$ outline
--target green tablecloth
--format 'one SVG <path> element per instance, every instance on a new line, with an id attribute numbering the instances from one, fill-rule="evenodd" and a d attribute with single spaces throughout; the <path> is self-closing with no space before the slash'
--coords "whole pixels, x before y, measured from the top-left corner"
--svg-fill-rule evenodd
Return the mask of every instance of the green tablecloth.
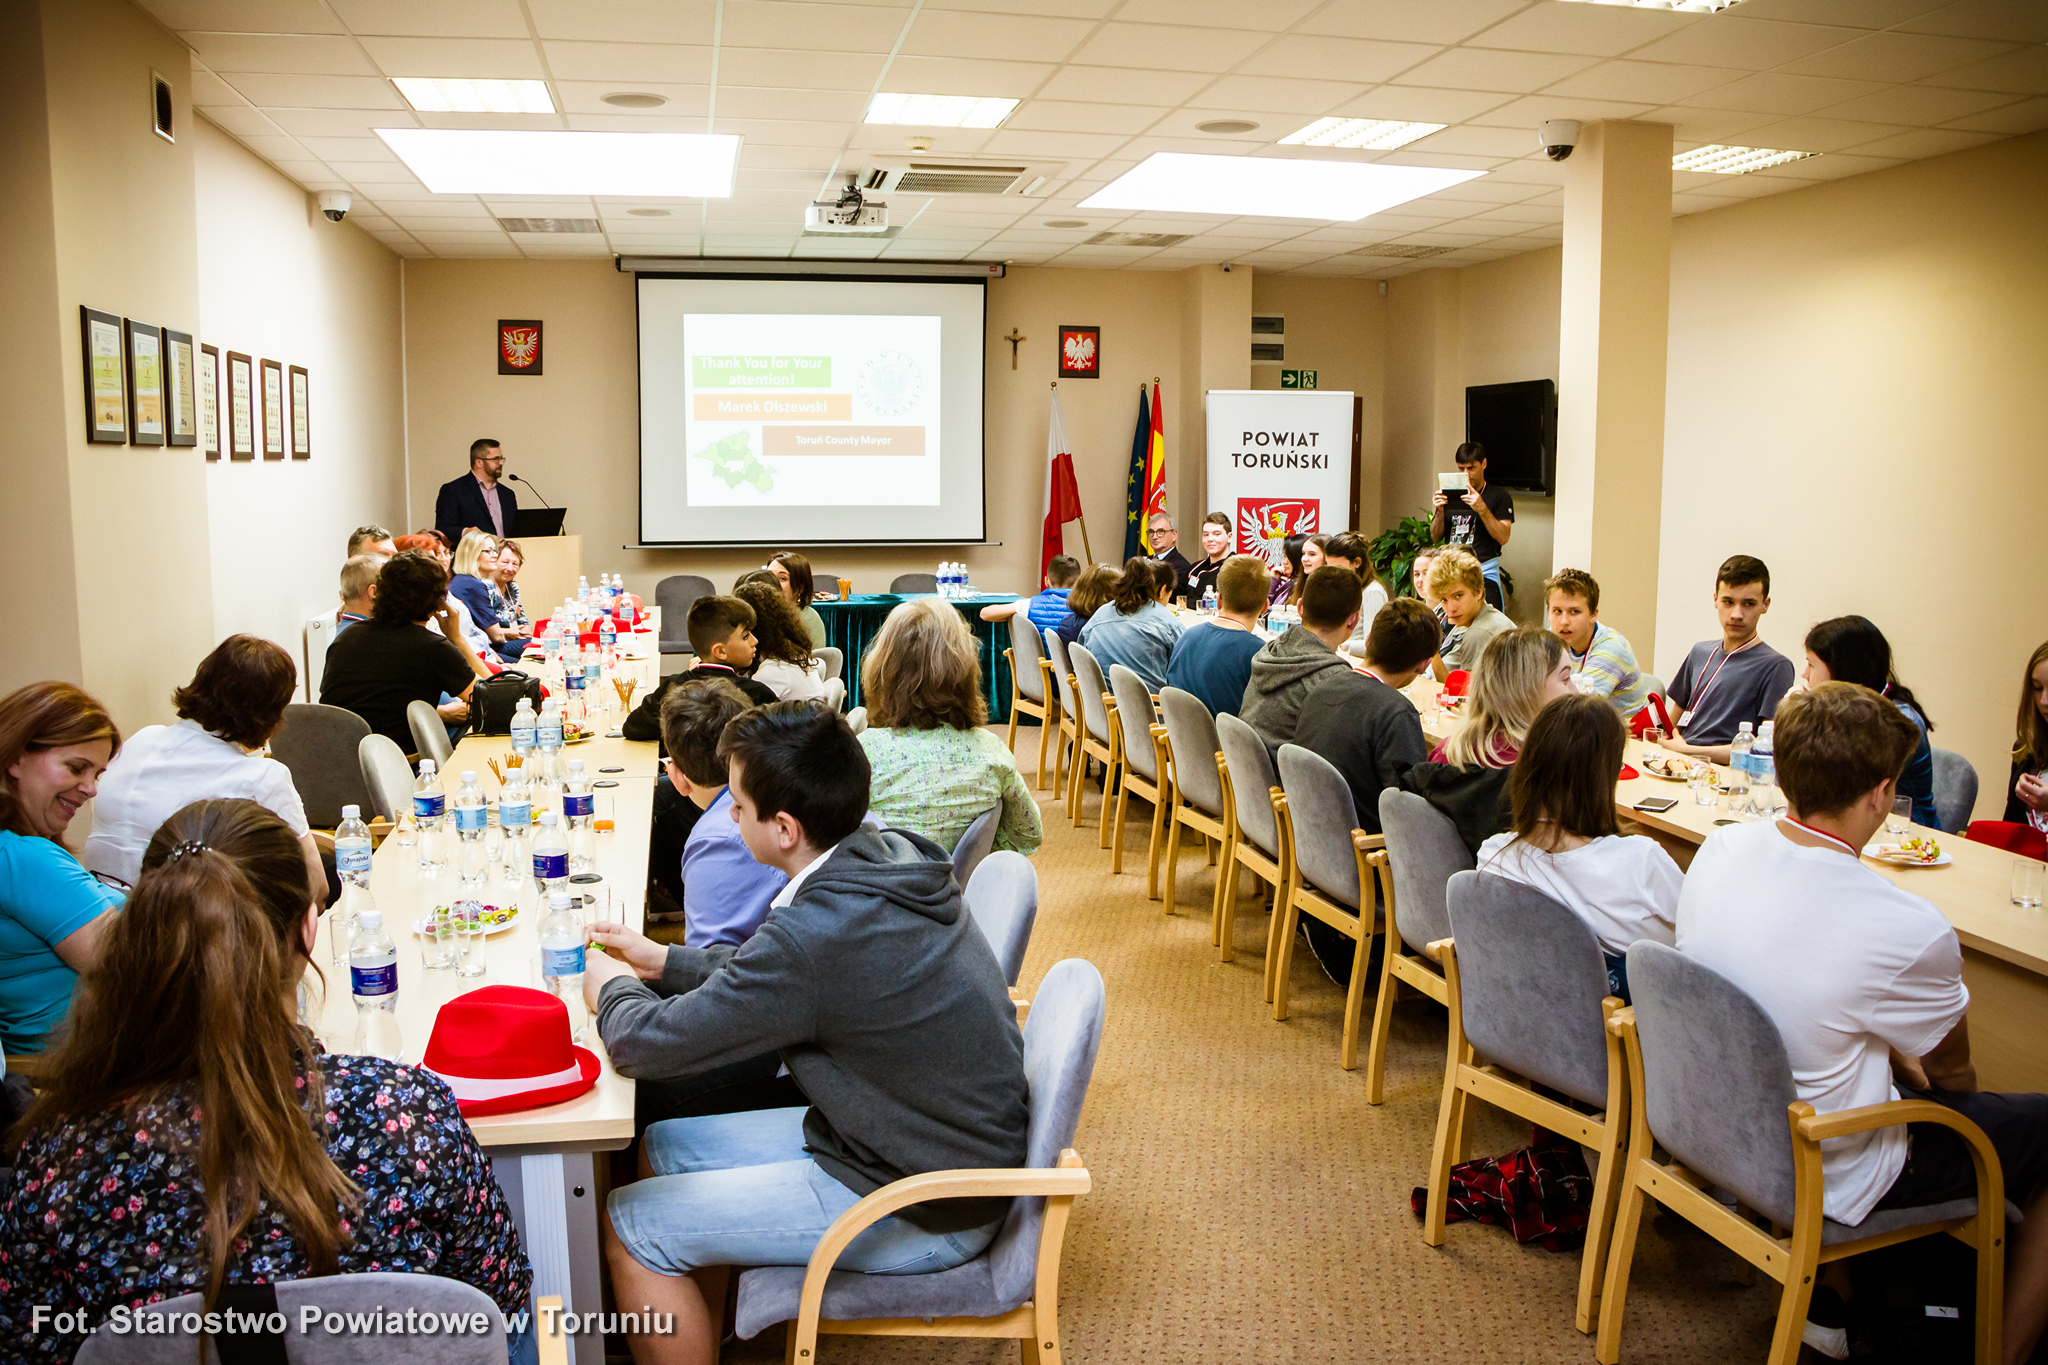
<path id="1" fill-rule="evenodd" d="M 827 644 L 843 651 L 848 710 L 861 705 L 860 670 L 864 651 L 892 609 L 916 595 L 890 594 L 857 594 L 844 601 L 818 601 L 813 604 L 824 622 Z M 1010 666 L 1004 652 L 1009 646 L 1008 622 L 984 622 L 979 615 L 982 606 L 1018 600 L 1015 594 L 983 594 L 948 600 L 963 614 L 977 642 L 990 722 L 1007 721 L 1012 690 Z"/>

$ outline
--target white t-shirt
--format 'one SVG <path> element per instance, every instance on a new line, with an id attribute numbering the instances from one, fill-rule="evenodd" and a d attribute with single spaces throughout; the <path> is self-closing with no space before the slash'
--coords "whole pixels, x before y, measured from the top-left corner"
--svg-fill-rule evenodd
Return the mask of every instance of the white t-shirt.
<path id="1" fill-rule="evenodd" d="M 1647 939 L 1669 946 L 1674 943 L 1676 914 L 1685 876 L 1667 851 L 1653 839 L 1645 836 L 1605 836 L 1563 853 L 1549 853 L 1520 840 L 1511 830 L 1488 838 L 1479 849 L 1476 868 L 1530 886 L 1567 906 L 1592 929 L 1605 953 L 1622 956 L 1630 944 Z"/>
<path id="2" fill-rule="evenodd" d="M 1887 1048 L 1916 1059 L 1933 1050 L 1964 1016 L 1968 1003 L 1956 933 L 1933 904 L 1892 884 L 1843 850 L 1795 845 L 1775 821 L 1721 828 L 1709 836 L 1689 868 L 1679 906 L 1677 948 L 1733 981 L 1757 1001 L 1777 1026 L 1787 1049 L 1797 1096 L 1823 1114 L 1896 1099 Z M 1824 1213 L 1844 1225 L 1860 1224 L 1896 1180 L 1908 1155 L 1906 1128 L 1890 1127 L 1823 1143 Z"/>
<path id="3" fill-rule="evenodd" d="M 1386 587 L 1376 579 L 1362 591 L 1360 619 L 1351 636 L 1344 642 L 1343 651 L 1363 659 L 1373 620 L 1381 609 L 1387 605 L 1389 599 Z"/>
<path id="4" fill-rule="evenodd" d="M 825 698 L 827 690 L 821 666 L 814 661 L 808 670 L 779 659 L 762 659 L 754 671 L 753 679 L 774 692 L 779 700 L 819 700 Z"/>
<path id="5" fill-rule="evenodd" d="M 187 719 L 170 726 L 149 726 L 129 737 L 100 780 L 94 804 L 93 827 L 82 857 L 87 870 L 111 876 L 131 886 L 138 880 L 144 850 L 164 821 L 188 804 L 199 800 L 241 798 L 255 801 L 275 813 L 298 837 L 309 833 L 302 802 L 286 766 L 271 758 L 246 752 Z"/>

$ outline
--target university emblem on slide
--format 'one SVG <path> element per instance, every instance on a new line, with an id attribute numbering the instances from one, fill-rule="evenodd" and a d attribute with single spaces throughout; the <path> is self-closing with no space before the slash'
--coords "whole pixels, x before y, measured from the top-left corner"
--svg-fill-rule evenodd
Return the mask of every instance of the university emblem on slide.
<path id="1" fill-rule="evenodd" d="M 1289 536 L 1314 534 L 1318 530 L 1320 499 L 1239 498 L 1238 503 L 1237 552 L 1260 555 L 1273 568 L 1283 570 L 1289 568 L 1284 543 Z"/>
<path id="2" fill-rule="evenodd" d="M 538 375 L 542 373 L 541 324 L 540 320 L 500 320 L 498 326 L 498 374 Z"/>

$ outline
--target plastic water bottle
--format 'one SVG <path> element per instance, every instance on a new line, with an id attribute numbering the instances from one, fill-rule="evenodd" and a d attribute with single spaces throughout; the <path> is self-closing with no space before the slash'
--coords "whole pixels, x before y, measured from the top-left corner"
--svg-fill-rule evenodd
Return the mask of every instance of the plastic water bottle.
<path id="1" fill-rule="evenodd" d="M 1775 814 L 1777 806 L 1774 754 L 1774 721 L 1764 720 L 1749 755 L 1749 769 L 1751 780 L 1751 805 L 1759 816 L 1768 817 Z"/>
<path id="2" fill-rule="evenodd" d="M 517 701 L 509 729 L 512 752 L 525 758 L 530 756 L 536 744 L 536 721 L 530 698 L 522 695 Z"/>
<path id="3" fill-rule="evenodd" d="M 528 785 L 522 769 L 513 769 L 500 794 L 498 817 L 503 839 L 501 852 L 503 877 L 507 884 L 515 887 L 531 875 L 531 853 L 529 839 L 532 816 Z"/>
<path id="4" fill-rule="evenodd" d="M 484 847 L 488 818 L 488 811 L 474 771 L 463 771 L 460 775 L 460 785 L 450 803 L 455 835 L 457 868 L 465 890 L 471 892 L 480 887 L 487 875 Z"/>
<path id="5" fill-rule="evenodd" d="M 590 872 L 594 866 L 593 831 L 594 797 L 586 775 L 584 760 L 572 759 L 568 764 L 561 805 L 563 817 L 567 824 L 567 843 L 570 856 L 570 870 L 574 873 Z"/>
<path id="6" fill-rule="evenodd" d="M 434 759 L 421 759 L 413 800 L 413 814 L 418 827 L 418 862 L 424 875 L 431 876 L 445 863 L 447 857 L 442 828 L 446 807 L 446 798 L 437 773 Z"/>
<path id="7" fill-rule="evenodd" d="M 334 842 L 337 871 L 344 883 L 361 887 L 370 885 L 372 854 L 370 831 L 361 816 L 359 805 L 349 804 L 342 807 L 342 820 L 335 833 Z"/>
<path id="8" fill-rule="evenodd" d="M 535 741 L 539 764 L 538 769 L 531 781 L 536 788 L 553 784 L 564 740 L 563 717 L 559 702 L 550 697 L 544 704 L 536 724 Z"/>
<path id="9" fill-rule="evenodd" d="M 381 912 L 367 906 L 358 912 L 356 930 L 349 949 L 349 970 L 352 993 L 358 1016 L 354 1050 L 357 1054 L 398 1060 L 401 1043 L 396 1011 L 398 995 L 395 945 L 383 928 Z"/>
<path id="10" fill-rule="evenodd" d="M 549 892 L 548 912 L 538 928 L 542 987 L 562 1000 L 567 1010 L 573 1039 L 580 1041 L 587 1022 L 587 1011 L 584 999 L 585 947 L 584 928 L 581 918 L 572 906 L 572 895 L 564 889 Z"/>
<path id="11" fill-rule="evenodd" d="M 1737 814 L 1749 812 L 1750 768 L 1750 756 L 1754 743 L 1751 722 L 1742 722 L 1732 744 L 1728 776 L 1723 785 L 1733 799 L 1733 809 Z"/>
<path id="12" fill-rule="evenodd" d="M 579 576 L 578 590 L 576 596 L 576 601 L 580 604 L 587 604 L 590 599 L 591 592 L 588 582 L 587 576 Z"/>
<path id="13" fill-rule="evenodd" d="M 538 833 L 534 837 L 532 860 L 533 877 L 539 890 L 545 893 L 566 889 L 569 872 L 569 852 L 556 813 L 551 810 L 542 812 Z"/>
<path id="14" fill-rule="evenodd" d="M 598 626 L 599 644 L 601 649 L 607 651 L 613 648 L 616 642 L 616 623 L 607 604 L 606 614 L 599 618 Z"/>
<path id="15" fill-rule="evenodd" d="M 1204 589 L 1201 601 L 1201 612 L 1212 616 L 1218 612 L 1218 596 L 1216 587 L 1213 581 Z"/>

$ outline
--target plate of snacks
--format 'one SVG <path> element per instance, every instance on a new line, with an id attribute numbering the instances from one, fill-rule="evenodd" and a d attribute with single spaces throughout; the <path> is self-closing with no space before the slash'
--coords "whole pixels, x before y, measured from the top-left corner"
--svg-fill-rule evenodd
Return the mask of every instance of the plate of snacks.
<path id="1" fill-rule="evenodd" d="M 1684 755 L 1651 749 L 1641 755 L 1640 768 L 1652 776 L 1671 781 L 1689 781 L 1696 775 L 1702 765 L 1697 761 Z"/>
<path id="2" fill-rule="evenodd" d="M 564 723 L 564 744 L 573 744 L 586 742 L 596 737 L 597 732 L 594 728 L 576 725 L 572 723 Z"/>
<path id="3" fill-rule="evenodd" d="M 1892 865 L 1906 867 L 1929 867 L 1944 866 L 1953 862 L 1953 857 L 1942 850 L 1936 837 L 1915 835 L 1908 837 L 1895 844 L 1885 843 L 1873 844 L 1863 849 L 1866 855 Z"/>
<path id="4" fill-rule="evenodd" d="M 521 909 L 517 906 L 500 906 L 465 899 L 450 906 L 436 907 L 436 914 L 449 913 L 457 922 L 460 933 L 476 915 L 481 914 L 487 937 L 511 929 L 521 922 Z M 413 922 L 412 929 L 418 936 L 426 933 L 426 919 Z"/>

